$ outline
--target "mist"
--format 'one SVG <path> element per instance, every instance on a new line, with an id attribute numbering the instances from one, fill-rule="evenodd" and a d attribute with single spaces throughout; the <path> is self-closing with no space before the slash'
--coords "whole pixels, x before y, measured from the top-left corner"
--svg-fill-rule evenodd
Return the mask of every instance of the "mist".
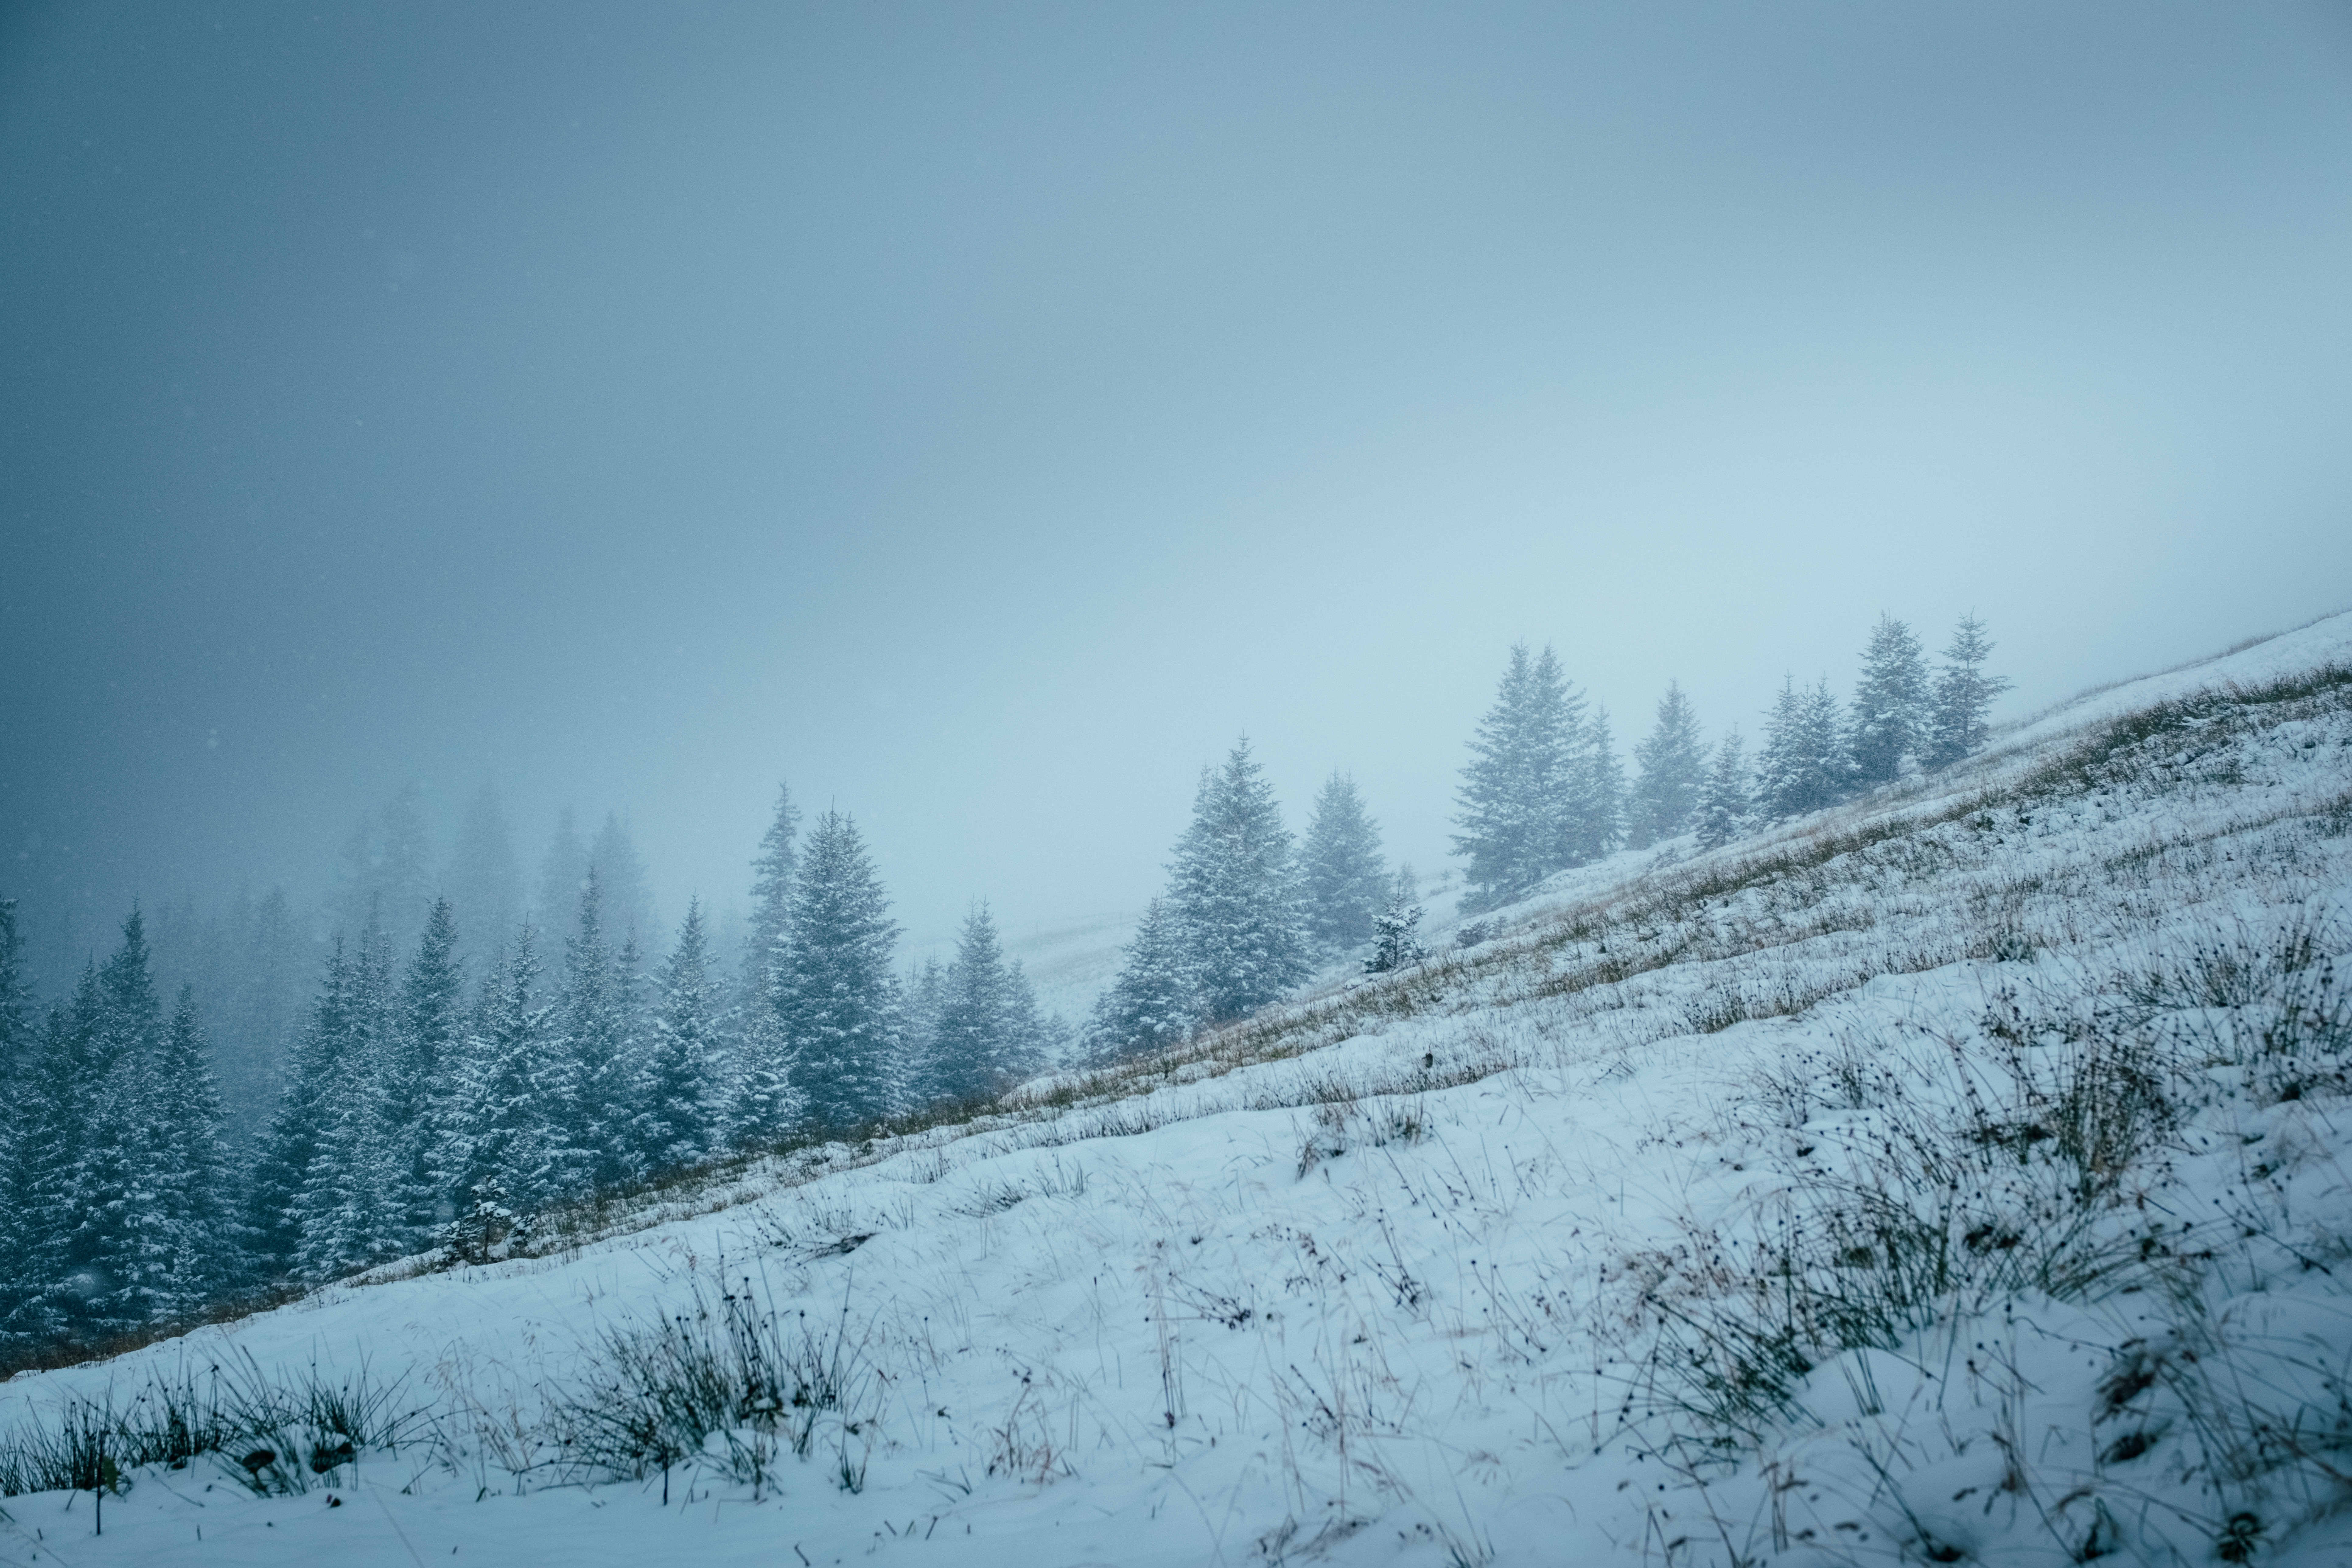
<path id="1" fill-rule="evenodd" d="M 1395 858 L 1441 869 L 1465 742 L 1515 640 L 1549 645 L 1629 745 L 1674 678 L 1710 736 L 1757 726 L 1784 675 L 1844 686 L 1880 613 L 1908 618 L 1932 647 L 1969 610 L 1991 627 L 2010 715 L 2342 606 L 2352 574 L 2352 26 L 2340 7 L 2336 6 L 1250 7 L 29 6 L 0 31 L 0 894 L 104 947 L 125 908 L 282 885 L 320 921 L 351 826 L 414 780 L 436 856 L 485 780 L 502 795 L 528 881 L 565 805 L 586 830 L 624 813 L 667 924 L 692 897 L 740 908 L 776 785 L 856 816 L 915 952 L 987 898 L 1012 934 L 1139 909 L 1156 889 L 1203 766 L 1247 734 L 1295 826 L 1331 769 L 1353 773 Z"/>

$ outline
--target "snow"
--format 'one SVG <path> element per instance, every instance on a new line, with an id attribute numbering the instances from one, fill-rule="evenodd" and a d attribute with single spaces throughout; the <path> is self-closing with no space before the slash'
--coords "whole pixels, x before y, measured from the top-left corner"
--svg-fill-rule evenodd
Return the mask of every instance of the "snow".
<path id="1" fill-rule="evenodd" d="M 225 1458 L 136 1473 L 94 1536 L 89 1493 L 8 1498 L 0 1557 L 25 1562 L 399 1564 L 432 1562 L 1082 1563 L 1875 1561 L 2061 1562 L 2092 1545 L 2137 1560 L 2212 1560 L 2233 1420 L 2269 1411 L 2320 1451 L 2342 1436 L 2352 1128 L 2314 1058 L 2229 1054 L 2255 1012 L 2176 1005 L 2148 1027 L 2213 1061 L 2124 1183 L 2072 1209 L 2074 1257 L 2116 1258 L 2103 1285 L 2057 1294 L 1987 1272 L 2044 1246 L 2036 1220 L 2071 1202 L 2051 1157 L 1979 1160 L 1966 1199 L 2032 1232 L 2011 1252 L 1990 1241 L 1948 1300 L 1877 1348 L 1825 1351 L 1722 1434 L 1652 1352 L 1742 1312 L 1758 1250 L 1821 1195 L 1898 1181 L 1905 1129 L 1955 1127 L 1979 1100 L 2039 1107 L 2114 1013 L 2120 982 L 2197 949 L 2263 952 L 2288 928 L 2352 946 L 2352 835 L 2327 825 L 2352 784 L 2352 712 L 2325 704 L 2221 727 L 2095 789 L 1957 810 L 1967 791 L 2002 791 L 2109 717 L 2192 690 L 2253 684 L 2352 655 L 2352 616 L 2339 616 L 2204 664 L 2102 692 L 2022 726 L 1958 777 L 1901 786 L 1830 816 L 1830 828 L 1909 825 L 1806 862 L 1819 821 L 1698 857 L 1686 840 L 1572 872 L 1501 918 L 1513 935 L 1398 977 L 1336 981 L 1223 1054 L 1195 1055 L 1118 1100 L 1037 1105 L 976 1128 L 753 1173 L 740 1203 L 557 1255 L 327 1289 L 286 1308 L 104 1363 L 0 1384 L 0 1433 L 174 1366 L 358 1369 L 431 1415 L 397 1451 L 372 1451 L 296 1495 L 256 1497 Z M 851 1348 L 853 1397 L 751 1482 L 718 1450 L 661 1476 L 584 1481 L 541 1417 L 593 1377 L 599 1341 L 748 1284 L 759 1303 Z M 2290 1456 L 2239 1489 L 2259 1498 L 2260 1562 L 2340 1562 L 2352 1533 L 2318 1474 Z M 1742 863 L 1755 875 L 1699 896 L 1683 880 Z"/>

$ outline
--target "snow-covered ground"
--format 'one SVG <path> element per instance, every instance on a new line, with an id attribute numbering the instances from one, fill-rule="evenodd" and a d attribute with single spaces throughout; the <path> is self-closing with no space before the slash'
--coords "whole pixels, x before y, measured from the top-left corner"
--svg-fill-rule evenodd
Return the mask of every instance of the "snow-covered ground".
<path id="1" fill-rule="evenodd" d="M 733 1205 L 557 1255 L 328 1290 L 285 1309 L 102 1363 L 0 1384 L 0 1436 L 58 1429 L 76 1400 L 129 1404 L 161 1377 L 369 1381 L 414 1415 L 397 1445 L 304 1465 L 317 1435 L 289 1419 L 257 1491 L 236 1451 L 132 1472 L 96 1536 L 89 1491 L 6 1498 L 0 1560 L 48 1563 L 1084 1563 L 2281 1561 L 2352 1560 L 2352 1297 L 2347 1065 L 2352 1053 L 2352 688 L 2253 689 L 2352 656 L 2348 616 L 2047 714 L 1967 767 L 1707 856 L 1674 844 L 1570 874 L 1502 917 L 1503 935 L 1398 976 L 1350 979 L 1120 1081 L 1048 1084 L 989 1122 L 751 1173 Z M 662 1349 L 720 1342 L 731 1313 L 767 1372 L 668 1468 L 614 1457 L 613 1436 L 661 1389 Z M 2112 720 L 2200 690 L 2226 695 L 2126 731 Z"/>

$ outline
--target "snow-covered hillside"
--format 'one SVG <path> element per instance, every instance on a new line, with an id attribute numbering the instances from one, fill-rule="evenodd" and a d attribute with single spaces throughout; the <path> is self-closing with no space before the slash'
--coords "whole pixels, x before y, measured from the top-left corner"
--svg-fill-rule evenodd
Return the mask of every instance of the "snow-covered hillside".
<path id="1" fill-rule="evenodd" d="M 0 1384 L 0 1483 L 101 1479 L 91 1408 L 111 1410 L 123 1491 L 58 1490 L 7 1497 L 0 1556 L 38 1563 L 1447 1563 L 2340 1562 L 2352 1555 L 2352 616 L 2046 714 L 1966 766 L 1706 856 L 1683 842 L 1574 872 L 1415 971 L 1350 980 L 1129 1072 L 1039 1083 L 987 1121 L 751 1172 L 727 1206 L 549 1256 L 333 1289 L 281 1310 L 102 1363 Z M 275 1406 L 182 1464 L 134 1465 L 165 1391 L 201 1429 L 206 1401 Z"/>

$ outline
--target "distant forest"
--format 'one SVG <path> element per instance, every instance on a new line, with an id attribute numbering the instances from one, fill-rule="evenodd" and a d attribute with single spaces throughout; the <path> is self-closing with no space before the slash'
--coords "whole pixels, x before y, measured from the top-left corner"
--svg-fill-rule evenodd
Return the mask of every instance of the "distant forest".
<path id="1" fill-rule="evenodd" d="M 0 1369 L 120 1341 L 434 1248 L 454 1261 L 508 1256 L 551 1206 L 672 1178 L 719 1159 L 814 1136 L 857 1135 L 892 1116 L 978 1104 L 1038 1070 L 1145 1052 L 1255 1010 L 1335 970 L 1391 970 L 1421 958 L 1414 875 L 1385 862 L 1380 830 L 1351 777 L 1331 773 L 1296 837 L 1247 740 L 1201 775 L 1192 815 L 1112 984 L 1079 1027 L 1043 1012 L 983 902 L 967 914 L 950 961 L 900 970 L 889 900 L 853 818 L 831 810 L 806 825 L 783 786 L 751 865 L 750 914 L 722 933 L 691 903 L 673 933 L 654 931 L 648 874 L 618 816 L 586 838 L 565 812 L 529 900 L 499 799 L 488 785 L 469 804 L 454 851 L 436 875 L 415 787 L 404 788 L 353 831 L 325 929 L 310 929 L 281 889 L 202 915 L 190 904 L 132 909 L 52 997 L 35 994 L 16 903 L 0 900 L 0 1068 L 12 1112 L 0 1133 Z M 1706 745 L 1690 701 L 1670 682 L 1626 773 L 1607 716 L 1568 680 L 1552 650 L 1516 647 L 1469 746 L 1452 836 L 1473 916 L 1527 897 L 1553 875 L 1617 851 L 1682 840 L 1701 848 L 1953 762 L 1983 747 L 1990 705 L 2008 684 L 1985 670 L 1992 646 L 1973 616 L 1961 619 L 1937 668 L 1906 624 L 1885 616 L 1870 633 L 1851 697 L 1784 679 L 1752 762 L 1736 728 Z"/>

